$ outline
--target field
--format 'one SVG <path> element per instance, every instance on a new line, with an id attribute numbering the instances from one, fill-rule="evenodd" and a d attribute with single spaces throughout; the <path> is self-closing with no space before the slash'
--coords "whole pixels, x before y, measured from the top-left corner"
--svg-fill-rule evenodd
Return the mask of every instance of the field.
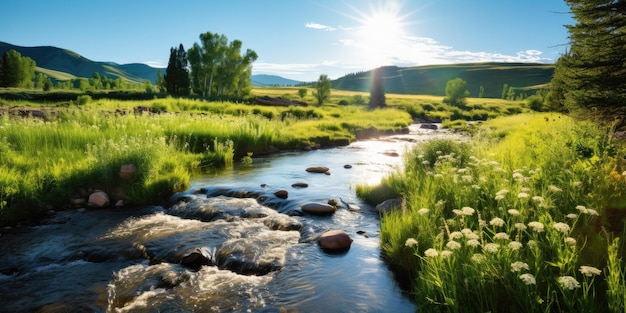
<path id="1" fill-rule="evenodd" d="M 605 128 L 555 113 L 536 113 L 504 117 L 484 122 L 469 141 L 437 140 L 424 143 L 407 156 L 405 170 L 384 179 L 379 186 L 359 186 L 356 192 L 366 199 L 400 196 L 404 199 L 403 207 L 383 216 L 381 224 L 381 244 L 385 255 L 400 277 L 408 277 L 421 312 L 625 312 L 624 243 L 626 208 L 626 169 L 623 143 L 613 141 L 610 127 Z"/>

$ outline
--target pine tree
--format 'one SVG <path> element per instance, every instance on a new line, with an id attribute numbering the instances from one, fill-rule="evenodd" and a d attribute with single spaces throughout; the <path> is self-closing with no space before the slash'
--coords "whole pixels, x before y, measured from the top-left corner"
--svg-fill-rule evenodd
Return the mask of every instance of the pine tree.
<path id="1" fill-rule="evenodd" d="M 187 53 L 182 44 L 180 44 L 178 49 L 173 47 L 170 49 L 170 56 L 164 79 L 167 92 L 178 95 L 188 95 L 190 88 L 190 79 L 189 75 Z"/>
<path id="2" fill-rule="evenodd" d="M 552 84 L 562 89 L 562 95 L 555 95 L 555 101 L 562 101 L 561 106 L 572 110 L 578 108 L 588 110 L 594 108 L 602 115 L 622 109 L 626 103 L 626 47 L 626 2 L 619 0 L 566 0 L 577 24 L 567 26 L 570 40 L 570 51 L 557 62 Z"/>

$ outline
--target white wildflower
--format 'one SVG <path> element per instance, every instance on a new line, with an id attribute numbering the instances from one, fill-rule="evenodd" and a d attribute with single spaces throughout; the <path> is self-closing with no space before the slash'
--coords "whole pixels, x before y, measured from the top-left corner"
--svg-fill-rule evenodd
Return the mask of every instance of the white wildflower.
<path id="1" fill-rule="evenodd" d="M 488 223 L 493 226 L 500 227 L 504 226 L 505 222 L 504 220 L 498 217 L 495 217 Z"/>
<path id="2" fill-rule="evenodd" d="M 433 177 L 437 178 L 441 178 L 444 176 L 441 174 L 434 174 Z"/>
<path id="3" fill-rule="evenodd" d="M 562 189 L 554 185 L 550 185 L 548 188 L 550 191 L 555 192 L 561 192 L 562 190 Z"/>
<path id="4" fill-rule="evenodd" d="M 592 209 L 587 209 L 586 214 L 594 216 L 599 216 L 599 214 L 596 210 Z"/>
<path id="5" fill-rule="evenodd" d="M 525 199 L 530 197 L 528 193 L 524 192 L 520 192 L 517 197 L 520 199 Z"/>
<path id="6" fill-rule="evenodd" d="M 428 166 L 430 165 L 430 162 L 427 160 L 425 160 L 421 162 L 423 165 Z"/>
<path id="7" fill-rule="evenodd" d="M 405 242 L 405 246 L 410 247 L 416 246 L 418 243 L 416 239 L 412 238 L 408 238 Z"/>
<path id="8" fill-rule="evenodd" d="M 453 252 L 448 250 L 444 250 L 441 252 L 441 256 L 444 258 L 450 257 L 453 253 Z"/>
<path id="9" fill-rule="evenodd" d="M 519 272 L 523 270 L 529 270 L 529 266 L 527 263 L 519 261 L 518 261 L 511 263 L 511 272 Z"/>
<path id="10" fill-rule="evenodd" d="M 449 241 L 446 245 L 447 248 L 451 250 L 461 249 L 461 244 L 455 241 Z"/>
<path id="11" fill-rule="evenodd" d="M 567 214 L 566 217 L 567 218 L 571 219 L 575 219 L 578 218 L 578 215 L 574 213 L 569 213 L 571 214 Z"/>
<path id="12" fill-rule="evenodd" d="M 518 230 L 521 231 L 523 231 L 527 229 L 526 225 L 523 223 L 515 223 L 514 227 Z"/>
<path id="13" fill-rule="evenodd" d="M 516 173 L 513 173 L 513 179 L 523 179 L 524 177 L 524 175 L 518 172 L 514 172 Z"/>
<path id="14" fill-rule="evenodd" d="M 531 274 L 527 273 L 519 275 L 519 279 L 521 280 L 527 285 L 536 285 L 536 281 L 535 277 Z"/>
<path id="15" fill-rule="evenodd" d="M 570 276 L 562 276 L 557 279 L 557 282 L 562 286 L 560 287 L 572 290 L 580 287 L 580 284 L 574 277 Z"/>
<path id="16" fill-rule="evenodd" d="M 473 181 L 473 177 L 470 175 L 464 175 L 460 177 L 462 178 L 461 179 L 464 181 L 469 183 Z"/>
<path id="17" fill-rule="evenodd" d="M 471 261 L 475 263 L 481 263 L 485 261 L 486 259 L 486 258 L 483 254 L 475 253 L 477 254 L 473 254 L 471 258 Z"/>
<path id="18" fill-rule="evenodd" d="M 482 188 L 478 185 L 475 184 L 471 186 L 471 188 L 476 190 L 480 190 Z"/>
<path id="19" fill-rule="evenodd" d="M 495 243 L 488 243 L 484 245 L 484 249 L 486 252 L 495 253 L 499 251 L 500 245 Z"/>
<path id="20" fill-rule="evenodd" d="M 463 212 L 461 210 L 457 209 L 453 209 L 452 211 L 455 215 L 459 216 L 463 215 Z"/>
<path id="21" fill-rule="evenodd" d="M 418 210 L 417 213 L 421 215 L 425 215 L 425 214 L 429 213 L 429 209 L 426 208 L 422 208 Z"/>
<path id="22" fill-rule="evenodd" d="M 533 231 L 538 232 L 543 232 L 544 230 L 544 224 L 540 223 L 542 222 L 533 221 L 528 223 L 528 227 L 530 227 Z"/>
<path id="23" fill-rule="evenodd" d="M 438 251 L 432 248 L 430 248 L 424 251 L 424 255 L 427 257 L 437 257 L 439 255 Z"/>
<path id="24" fill-rule="evenodd" d="M 520 214 L 519 210 L 515 209 L 510 209 L 506 212 L 509 212 L 507 213 L 513 216 L 519 216 Z"/>
<path id="25" fill-rule="evenodd" d="M 573 186 L 576 187 L 580 187 L 582 186 L 582 182 L 578 181 L 574 182 L 573 181 Z"/>
<path id="26" fill-rule="evenodd" d="M 463 212 L 463 215 L 470 216 L 474 214 L 475 210 L 473 208 L 469 207 L 464 207 L 460 210 Z"/>
<path id="27" fill-rule="evenodd" d="M 543 202 L 544 200 L 544 198 L 540 196 L 533 196 L 532 199 L 533 201 L 538 202 Z"/>
<path id="28" fill-rule="evenodd" d="M 496 195 L 494 199 L 496 200 L 500 200 L 504 199 L 504 195 Z"/>
<path id="29" fill-rule="evenodd" d="M 552 225 L 553 228 L 558 231 L 562 233 L 566 234 L 570 231 L 570 227 L 568 224 L 561 222 L 557 222 Z"/>
<path id="30" fill-rule="evenodd" d="M 523 244 L 521 242 L 517 241 L 511 241 L 508 245 L 509 249 L 516 251 L 520 250 L 523 246 Z"/>
<path id="31" fill-rule="evenodd" d="M 464 234 L 465 238 L 469 240 L 473 240 L 471 239 L 478 240 L 480 238 L 476 233 L 472 232 L 466 234 Z"/>
<path id="32" fill-rule="evenodd" d="M 450 233 L 449 238 L 450 236 L 450 239 L 454 240 L 463 238 L 463 236 L 464 236 L 462 232 L 458 231 L 453 231 L 455 232 Z"/>
<path id="33" fill-rule="evenodd" d="M 585 206 L 581 205 L 577 205 L 576 208 L 579 212 L 584 213 L 586 212 L 587 208 Z"/>
<path id="34" fill-rule="evenodd" d="M 529 240 L 527 243 L 527 247 L 528 246 L 532 248 L 536 248 L 538 245 L 537 241 L 533 240 Z"/>
<path id="35" fill-rule="evenodd" d="M 576 244 L 577 242 L 575 238 L 569 237 L 568 237 L 564 239 L 565 243 L 571 246 L 577 245 Z"/>
<path id="36" fill-rule="evenodd" d="M 519 190 L 522 192 L 527 193 L 531 191 L 532 190 L 528 187 L 523 187 Z"/>
<path id="37" fill-rule="evenodd" d="M 509 235 L 507 233 L 503 232 L 499 232 L 494 235 L 494 239 L 497 240 L 507 240 L 509 239 Z"/>
<path id="38" fill-rule="evenodd" d="M 478 240 L 474 239 L 470 239 L 468 240 L 467 240 L 466 244 L 471 247 L 476 247 L 480 246 L 480 242 Z"/>
<path id="39" fill-rule="evenodd" d="M 590 266 L 580 266 L 579 271 L 584 275 L 588 277 L 596 276 L 601 275 L 602 271 L 594 267 Z"/>

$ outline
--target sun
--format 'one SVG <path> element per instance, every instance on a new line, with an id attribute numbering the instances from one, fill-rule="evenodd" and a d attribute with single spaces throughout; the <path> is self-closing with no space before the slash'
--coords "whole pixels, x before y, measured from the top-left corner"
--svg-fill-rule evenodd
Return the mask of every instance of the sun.
<path id="1" fill-rule="evenodd" d="M 370 5 L 368 13 L 355 8 L 351 8 L 356 12 L 357 16 L 353 18 L 360 24 L 356 29 L 356 45 L 359 49 L 358 54 L 359 58 L 369 66 L 374 67 L 382 66 L 391 64 L 395 54 L 402 45 L 407 36 L 406 28 L 408 24 L 408 18 L 411 14 L 402 14 L 402 5 L 394 1 L 387 1 L 376 5 Z"/>

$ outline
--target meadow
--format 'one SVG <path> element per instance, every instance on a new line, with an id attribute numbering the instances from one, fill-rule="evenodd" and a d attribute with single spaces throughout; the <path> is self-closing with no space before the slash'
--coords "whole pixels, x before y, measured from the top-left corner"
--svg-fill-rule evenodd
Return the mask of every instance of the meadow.
<path id="1" fill-rule="evenodd" d="M 421 312 L 625 312 L 626 288 L 624 262 L 624 243 L 626 208 L 626 168 L 623 145 L 612 140 L 612 129 L 554 113 L 529 113 L 488 120 L 477 129 L 472 137 L 461 140 L 434 140 L 422 144 L 407 154 L 404 169 L 386 178 L 378 186 L 357 186 L 357 194 L 375 204 L 385 198 L 402 196 L 403 207 L 382 216 L 381 227 L 381 245 L 384 255 L 399 277 L 407 277 Z"/>

